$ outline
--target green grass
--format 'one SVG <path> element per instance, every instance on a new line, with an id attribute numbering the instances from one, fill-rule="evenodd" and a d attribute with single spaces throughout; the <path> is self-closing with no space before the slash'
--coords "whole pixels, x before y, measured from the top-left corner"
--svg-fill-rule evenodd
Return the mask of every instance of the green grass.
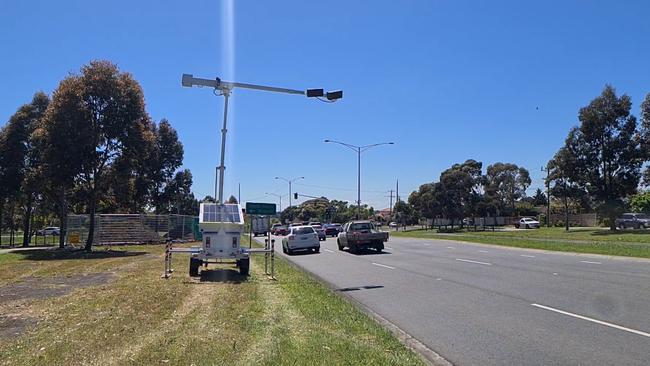
<path id="1" fill-rule="evenodd" d="M 102 248 L 91 254 L 36 251 L 31 253 L 0 254 L 0 287 L 34 277 L 75 276 L 81 273 L 114 272 L 114 280 L 105 284 L 77 289 L 65 296 L 42 299 L 31 299 L 0 304 L 0 313 L 37 319 L 39 323 L 17 338 L 0 341 L 0 364 L 36 365 L 41 364 L 99 364 L 103 365 L 140 364 L 252 365 L 353 364 L 376 365 L 396 364 L 405 365 L 423 365 L 421 359 L 368 316 L 301 270 L 276 257 L 276 273 L 278 281 L 269 280 L 263 273 L 263 256 L 256 256 L 252 262 L 250 279 L 242 280 L 232 266 L 219 265 L 214 277 L 223 280 L 214 282 L 198 282 L 187 277 L 188 256 L 176 255 L 174 259 L 175 274 L 169 281 L 161 279 L 163 246 L 119 247 L 135 255 L 105 252 Z"/>
<path id="2" fill-rule="evenodd" d="M 595 228 L 584 228 L 572 229 L 567 232 L 562 228 L 541 228 L 531 230 L 471 232 L 465 231 L 452 234 L 440 234 L 433 230 L 419 230 L 407 232 L 390 232 L 395 236 L 455 240 L 478 243 L 527 248 L 548 250 L 609 255 L 650 258 L 650 231 L 640 230 L 611 231 L 607 229 Z"/>

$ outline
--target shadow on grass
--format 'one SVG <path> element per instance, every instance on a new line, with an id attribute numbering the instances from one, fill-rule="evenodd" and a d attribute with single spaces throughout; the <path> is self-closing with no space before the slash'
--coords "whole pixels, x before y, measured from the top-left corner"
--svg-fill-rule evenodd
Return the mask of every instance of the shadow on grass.
<path id="1" fill-rule="evenodd" d="M 241 275 L 238 270 L 234 269 L 229 269 L 217 268 L 213 269 L 201 270 L 200 275 L 198 282 L 196 281 L 189 282 L 193 284 L 212 283 L 240 283 L 248 281 L 248 276 Z"/>
<path id="2" fill-rule="evenodd" d="M 591 235 L 596 236 L 608 236 L 613 235 L 630 234 L 642 236 L 646 236 L 650 241 L 650 230 L 644 229 L 618 229 L 616 230 L 600 230 L 592 232 Z"/>
<path id="3" fill-rule="evenodd" d="M 83 250 L 51 249 L 37 249 L 39 250 L 20 251 L 12 252 L 22 256 L 24 260 L 33 260 L 37 261 L 54 260 L 98 259 L 116 258 L 138 256 L 149 254 L 145 251 L 101 250 L 88 253 Z"/>

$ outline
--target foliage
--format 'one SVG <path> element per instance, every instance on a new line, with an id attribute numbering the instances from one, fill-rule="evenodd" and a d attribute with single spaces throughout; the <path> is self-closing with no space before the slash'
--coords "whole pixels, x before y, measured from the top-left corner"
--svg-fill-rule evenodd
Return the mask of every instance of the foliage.
<path id="1" fill-rule="evenodd" d="M 580 109 L 579 116 L 580 125 L 571 130 L 563 148 L 560 149 L 552 161 L 551 179 L 556 182 L 555 186 L 564 191 L 566 196 L 571 196 L 572 192 L 583 190 L 587 192 L 600 214 L 610 219 L 610 228 L 615 231 L 614 218 L 624 209 L 624 199 L 635 192 L 640 180 L 640 169 L 643 159 L 641 152 L 640 138 L 635 117 L 630 114 L 632 100 L 626 95 L 617 97 L 614 88 L 607 84 L 600 96 L 591 101 L 589 105 Z"/>
<path id="2" fill-rule="evenodd" d="M 485 194 L 490 200 L 496 204 L 497 211 L 496 215 L 516 215 L 515 201 L 525 196 L 525 191 L 531 183 L 529 172 L 524 168 L 511 163 L 499 163 L 488 166 L 485 178 Z"/>
<path id="3" fill-rule="evenodd" d="M 637 193 L 630 198 L 629 204 L 631 212 L 637 212 L 650 213 L 650 190 L 645 192 Z"/>
<path id="4" fill-rule="evenodd" d="M 282 222 L 307 221 L 334 222 L 343 223 L 355 219 L 357 214 L 357 206 L 344 201 L 334 200 L 329 200 L 322 196 L 321 198 L 308 200 L 297 206 L 288 207 L 283 210 L 280 217 Z M 360 212 L 360 219 L 372 219 L 375 213 L 373 208 L 362 204 Z"/>
<path id="5" fill-rule="evenodd" d="M 548 205 L 547 204 L 547 197 L 545 193 L 539 188 L 538 187 L 535 193 L 532 198 L 532 204 L 536 206 Z"/>

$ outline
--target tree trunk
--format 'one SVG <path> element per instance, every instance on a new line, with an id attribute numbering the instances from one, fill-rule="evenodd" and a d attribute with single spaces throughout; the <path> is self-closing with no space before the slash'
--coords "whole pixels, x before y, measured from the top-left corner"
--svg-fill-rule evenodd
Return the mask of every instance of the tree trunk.
<path id="1" fill-rule="evenodd" d="M 0 197 L 0 245 L 1 247 L 3 243 L 2 239 L 3 225 L 3 217 L 5 202 L 3 197 Z"/>
<path id="2" fill-rule="evenodd" d="M 85 252 L 92 252 L 92 246 L 94 237 L 95 223 L 96 196 L 94 189 L 90 197 L 89 218 L 90 222 L 89 223 L 88 237 L 85 246 Z"/>
<path id="3" fill-rule="evenodd" d="M 28 247 L 29 245 L 31 235 L 30 234 L 31 226 L 30 228 L 32 214 L 33 210 L 32 203 L 32 195 L 28 194 L 27 202 L 26 203 L 23 218 L 23 240 L 22 247 Z"/>
<path id="4" fill-rule="evenodd" d="M 67 232 L 67 206 L 66 193 L 65 188 L 62 188 L 60 192 L 60 206 L 59 217 L 60 223 L 59 221 L 60 226 L 59 237 L 59 248 L 62 249 L 65 247 L 65 240 Z"/>
<path id="5" fill-rule="evenodd" d="M 565 193 L 564 198 L 564 229 L 567 231 L 569 231 L 569 200 Z"/>

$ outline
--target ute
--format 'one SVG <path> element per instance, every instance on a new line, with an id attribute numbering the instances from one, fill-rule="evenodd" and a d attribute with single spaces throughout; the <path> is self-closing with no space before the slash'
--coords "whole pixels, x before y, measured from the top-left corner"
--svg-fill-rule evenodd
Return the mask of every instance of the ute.
<path id="1" fill-rule="evenodd" d="M 350 252 L 355 253 L 362 249 L 373 248 L 379 252 L 381 252 L 384 248 L 384 242 L 388 242 L 389 234 L 385 232 L 378 231 L 370 221 L 352 221 L 345 224 L 342 229 L 337 238 L 337 242 L 339 250 L 343 250 L 345 247 L 349 247 Z"/>

